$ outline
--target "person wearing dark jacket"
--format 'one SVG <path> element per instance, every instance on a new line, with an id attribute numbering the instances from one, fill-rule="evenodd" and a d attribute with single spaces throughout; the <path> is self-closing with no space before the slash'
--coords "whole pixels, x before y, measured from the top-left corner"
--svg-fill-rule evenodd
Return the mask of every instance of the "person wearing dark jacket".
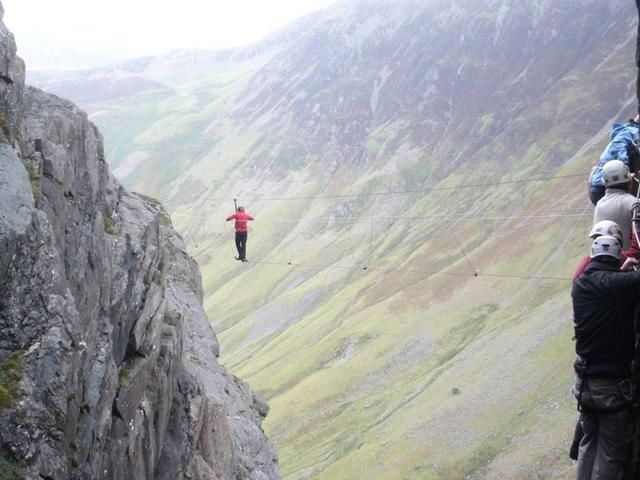
<path id="1" fill-rule="evenodd" d="M 254 221 L 254 217 L 247 213 L 245 211 L 244 207 L 239 206 L 237 212 L 227 217 L 226 221 L 235 220 L 235 241 L 238 252 L 238 257 L 235 259 L 245 262 L 247 261 L 246 256 L 246 247 L 248 235 L 248 221 Z"/>
<path id="2" fill-rule="evenodd" d="M 622 479 L 629 462 L 631 453 L 631 428 L 632 422 L 630 410 L 631 394 L 630 368 L 634 353 L 634 310 L 640 299 L 640 272 L 620 272 L 621 245 L 619 240 L 611 236 L 600 236 L 593 241 L 590 263 L 573 284 L 572 294 L 577 359 L 574 365 L 577 377 L 573 390 L 581 415 L 581 425 L 584 432 L 578 451 L 577 480 Z"/>

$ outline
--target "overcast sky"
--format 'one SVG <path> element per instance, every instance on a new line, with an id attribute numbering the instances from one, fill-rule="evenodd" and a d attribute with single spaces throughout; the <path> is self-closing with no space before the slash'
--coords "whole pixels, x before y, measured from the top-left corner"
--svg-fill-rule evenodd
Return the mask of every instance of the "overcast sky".
<path id="1" fill-rule="evenodd" d="M 35 61 L 46 52 L 54 50 L 60 51 L 73 49 L 79 54 L 94 50 L 96 55 L 131 56 L 160 53 L 179 48 L 227 48 L 251 43 L 300 16 L 335 3 L 336 0 L 107 0 L 1 0 L 5 8 L 5 23 L 15 35 L 20 55 L 28 61 Z"/>

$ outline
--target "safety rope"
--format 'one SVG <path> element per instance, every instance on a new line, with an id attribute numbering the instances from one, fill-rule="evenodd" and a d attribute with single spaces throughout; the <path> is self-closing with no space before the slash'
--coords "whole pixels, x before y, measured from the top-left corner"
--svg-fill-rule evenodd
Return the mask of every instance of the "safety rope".
<path id="1" fill-rule="evenodd" d="M 571 277 L 539 275 L 505 274 L 482 272 L 478 270 L 471 272 L 442 271 L 417 269 L 396 269 L 382 268 L 367 266 L 367 268 L 358 268 L 351 266 L 346 266 L 316 263 L 315 264 L 300 262 L 286 262 L 288 263 L 273 262 L 261 260 L 252 262 L 254 264 L 310 268 L 323 269 L 336 269 L 353 271 L 358 270 L 362 270 L 386 273 L 402 273 L 413 274 L 444 275 L 474 277 L 505 278 L 518 279 L 539 280 L 572 281 Z"/>
<path id="2" fill-rule="evenodd" d="M 338 218 L 330 217 L 277 219 L 276 222 L 302 223 L 309 222 L 358 223 L 365 222 L 369 223 L 369 234 L 367 251 L 362 263 L 358 261 L 353 254 L 353 234 L 351 230 L 349 246 L 354 263 L 361 263 L 362 270 L 430 274 L 467 275 L 503 278 L 539 279 L 543 280 L 570 280 L 570 277 L 560 277 L 537 275 L 497 274 L 481 273 L 471 260 L 469 256 L 461 242 L 457 242 L 462 255 L 471 268 L 473 272 L 449 272 L 422 270 L 383 269 L 371 267 L 370 263 L 373 252 L 373 226 L 374 222 L 433 220 L 440 220 L 445 219 L 456 222 L 474 220 L 478 221 L 497 220 L 524 220 L 585 217 L 593 215 L 582 209 L 558 209 L 503 212 L 472 212 L 400 217 L 396 216 L 384 217 Z M 581 174 L 569 174 L 552 176 L 471 184 L 465 184 L 449 187 L 434 187 L 423 189 L 355 194 L 322 195 L 314 196 L 288 197 L 267 197 L 243 200 L 249 202 L 284 200 L 305 200 L 339 198 L 351 198 L 365 196 L 395 195 L 485 187 L 571 178 L 585 176 Z M 352 269 L 355 267 L 346 267 L 327 264 L 314 264 L 289 260 L 285 263 L 257 261 L 252 263 L 306 267 Z M 211 200 L 225 200 L 215 198 Z M 234 197 L 234 203 L 238 200 Z"/>
<path id="3" fill-rule="evenodd" d="M 231 249 L 232 255 L 235 259 L 236 255 L 237 251 L 236 252 L 235 242 L 231 240 L 232 237 L 235 238 L 235 229 L 232 236 L 227 234 L 229 244 Z M 230 231 L 229 226 L 227 221 L 223 220 L 222 220 L 225 230 Z"/>
<path id="4" fill-rule="evenodd" d="M 497 186 L 536 182 L 542 182 L 569 178 L 584 177 L 584 174 L 568 174 L 566 175 L 561 175 L 531 178 L 522 178 L 513 180 L 509 180 L 471 184 L 464 184 L 453 186 L 430 187 L 419 189 L 379 192 L 359 193 L 333 194 L 309 196 L 273 197 L 242 198 L 245 202 L 284 201 L 325 199 L 342 198 L 374 197 L 379 196 L 400 195 L 404 195 L 437 191 L 446 191 L 463 189 L 493 187 Z M 210 201 L 228 201 L 230 198 L 214 197 Z"/>
<path id="5" fill-rule="evenodd" d="M 320 223 L 324 222 L 339 223 L 359 223 L 401 221 L 439 220 L 464 221 L 481 221 L 490 220 L 535 219 L 570 218 L 594 216 L 592 212 L 585 212 L 584 209 L 575 209 L 570 213 L 547 213 L 546 211 L 534 212 L 524 212 L 524 214 L 488 214 L 486 215 L 469 213 L 461 214 L 440 214 L 416 216 L 396 216 L 362 217 L 345 218 L 329 217 L 302 218 L 284 218 L 276 220 L 276 222 L 289 223 Z"/>

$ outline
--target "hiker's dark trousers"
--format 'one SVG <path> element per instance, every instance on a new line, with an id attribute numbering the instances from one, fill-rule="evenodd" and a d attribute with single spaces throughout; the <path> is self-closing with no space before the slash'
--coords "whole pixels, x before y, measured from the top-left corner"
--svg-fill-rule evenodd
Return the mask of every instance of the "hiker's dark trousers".
<path id="1" fill-rule="evenodd" d="M 235 241 L 238 252 L 239 260 L 246 260 L 246 247 L 248 232 L 243 232 L 237 231 L 235 237 Z"/>
<path id="2" fill-rule="evenodd" d="M 574 392 L 581 401 L 582 412 L 580 421 L 584 433 L 579 446 L 577 468 L 577 480 L 622 480 L 629 465 L 631 450 L 632 428 L 632 416 L 628 405 L 628 401 L 623 394 L 625 383 L 617 379 L 588 378 L 584 385 L 580 385 L 581 379 L 577 380 Z"/>
<path id="3" fill-rule="evenodd" d="M 584 434 L 580 444 L 578 456 L 577 475 L 577 480 L 622 480 L 629 461 L 630 454 L 632 419 L 629 409 L 625 409 L 614 412 L 604 412 L 600 411 L 584 412 L 581 417 L 581 422 Z"/>

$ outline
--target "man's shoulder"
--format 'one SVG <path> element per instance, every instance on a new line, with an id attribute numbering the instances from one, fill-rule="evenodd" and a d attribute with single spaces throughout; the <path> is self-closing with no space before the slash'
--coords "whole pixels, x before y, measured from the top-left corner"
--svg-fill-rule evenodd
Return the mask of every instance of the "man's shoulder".
<path id="1" fill-rule="evenodd" d="M 595 259 L 591 259 L 589 263 L 586 265 L 584 273 L 588 274 L 601 273 L 609 274 L 618 273 L 625 274 L 630 272 L 624 272 L 620 271 L 619 265 L 607 262 L 599 261 Z"/>
<path id="2" fill-rule="evenodd" d="M 582 277 L 589 278 L 599 284 L 605 280 L 606 284 L 612 287 L 631 286 L 636 286 L 640 285 L 640 271 L 621 271 L 618 266 L 613 264 L 594 261 L 592 260 L 586 268 Z"/>
<path id="3" fill-rule="evenodd" d="M 633 204 L 636 200 L 635 196 L 623 190 L 619 189 L 607 189 L 605 196 L 600 199 L 596 206 L 596 210 L 599 206 L 601 208 L 603 207 L 612 206 L 621 202 L 625 204 Z"/>

